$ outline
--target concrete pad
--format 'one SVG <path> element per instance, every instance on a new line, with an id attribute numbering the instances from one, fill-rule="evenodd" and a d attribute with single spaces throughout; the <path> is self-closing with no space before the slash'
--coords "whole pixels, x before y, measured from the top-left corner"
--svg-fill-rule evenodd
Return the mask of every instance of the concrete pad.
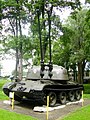
<path id="1" fill-rule="evenodd" d="M 67 106 L 67 105 L 71 105 L 76 104 L 83 102 L 83 100 L 81 98 L 79 101 L 71 102 L 66 103 L 66 105 L 62 105 L 58 104 L 60 105 L 53 107 L 48 107 L 48 111 L 51 111 L 63 108 Z M 38 112 L 46 112 L 47 110 L 47 106 L 35 106 L 33 110 L 33 111 Z"/>

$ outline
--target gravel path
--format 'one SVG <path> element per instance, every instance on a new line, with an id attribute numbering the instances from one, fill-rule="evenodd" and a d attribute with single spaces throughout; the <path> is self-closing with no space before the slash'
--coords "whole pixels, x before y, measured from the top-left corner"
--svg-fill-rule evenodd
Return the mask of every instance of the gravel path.
<path id="1" fill-rule="evenodd" d="M 15 103 L 14 110 L 12 110 L 11 106 L 8 104 L 6 104 L 2 101 L 0 101 L 0 108 L 8 110 L 12 112 L 21 113 L 22 114 L 29 115 L 38 119 L 39 120 L 46 120 L 46 112 L 41 112 L 43 113 L 38 112 L 34 112 L 33 109 L 35 105 L 35 104 L 29 101 L 30 102 L 24 101 L 20 103 Z M 78 110 L 77 109 L 82 107 L 82 103 L 75 103 L 77 104 L 67 105 L 63 108 L 56 110 L 50 111 L 49 114 L 49 120 L 59 120 L 63 117 L 71 112 L 76 111 L 74 110 Z M 84 106 L 85 106 L 89 104 L 90 104 L 90 100 L 86 99 L 84 101 Z"/>

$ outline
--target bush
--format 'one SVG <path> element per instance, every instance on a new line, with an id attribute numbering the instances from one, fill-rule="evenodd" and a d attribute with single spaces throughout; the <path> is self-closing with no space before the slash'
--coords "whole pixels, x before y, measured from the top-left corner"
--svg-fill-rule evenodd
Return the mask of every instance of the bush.
<path id="1" fill-rule="evenodd" d="M 90 84 L 84 84 L 84 94 L 90 94 Z"/>

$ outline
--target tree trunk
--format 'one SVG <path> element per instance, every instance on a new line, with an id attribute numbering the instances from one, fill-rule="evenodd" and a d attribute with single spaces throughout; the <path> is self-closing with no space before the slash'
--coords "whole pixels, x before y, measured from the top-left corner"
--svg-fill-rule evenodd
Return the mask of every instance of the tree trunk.
<path id="1" fill-rule="evenodd" d="M 83 83 L 82 76 L 82 62 L 79 62 L 78 65 L 78 83 L 82 84 Z"/>
<path id="2" fill-rule="evenodd" d="M 16 46 L 16 61 L 15 74 L 15 78 L 19 77 L 18 76 L 18 67 L 19 63 L 18 52 L 18 48 Z"/>
<path id="3" fill-rule="evenodd" d="M 84 59 L 82 66 L 82 80 L 84 77 L 84 71 L 86 63 Z"/>
<path id="4" fill-rule="evenodd" d="M 17 16 L 16 18 L 16 38 L 15 42 L 16 46 L 16 63 L 15 74 L 15 78 L 19 77 L 18 76 L 18 67 L 19 63 L 18 50 L 18 27 Z"/>
<path id="5" fill-rule="evenodd" d="M 20 18 L 19 19 L 19 28 L 20 32 L 19 30 L 20 34 L 20 45 L 19 52 L 20 50 L 19 63 L 19 80 L 22 80 L 23 72 L 23 68 L 22 61 L 23 57 L 22 46 L 22 31 L 21 27 Z"/>

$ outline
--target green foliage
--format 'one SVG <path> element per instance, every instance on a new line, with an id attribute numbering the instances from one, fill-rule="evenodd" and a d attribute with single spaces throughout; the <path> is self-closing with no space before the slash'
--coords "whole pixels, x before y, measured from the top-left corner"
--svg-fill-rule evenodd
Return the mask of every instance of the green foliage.
<path id="1" fill-rule="evenodd" d="M 84 93 L 85 94 L 90 94 L 90 84 L 84 84 L 84 90 L 85 88 Z"/>
<path id="2" fill-rule="evenodd" d="M 90 0 L 85 0 L 85 3 L 89 3 L 90 5 Z"/>
<path id="3" fill-rule="evenodd" d="M 71 12 L 71 16 L 69 16 L 66 22 L 61 28 L 63 34 L 60 36 L 60 40 L 59 37 L 53 44 L 53 62 L 59 65 L 65 66 L 68 69 L 71 65 L 72 62 L 72 66 L 77 64 L 78 66 L 78 80 L 82 79 L 83 72 L 81 71 L 84 71 L 85 63 L 90 60 L 90 36 L 89 32 L 90 34 L 89 19 L 89 14 L 90 16 L 88 9 L 81 9 L 79 10 L 75 10 L 72 14 Z M 80 66 L 81 65 L 83 66 Z M 79 69 L 80 68 L 82 69 Z"/>
<path id="4" fill-rule="evenodd" d="M 87 99 L 85 98 L 90 99 L 90 84 L 84 84 L 84 98 Z"/>
<path id="5" fill-rule="evenodd" d="M 65 47 L 61 41 L 62 40 L 59 41 L 54 43 L 53 50 L 53 63 L 56 64 L 61 65 L 67 67 L 65 64 L 65 62 L 68 66 L 69 57 L 69 53 L 70 55 L 69 51 L 70 53 L 68 45 Z"/>
<path id="6" fill-rule="evenodd" d="M 87 37 L 86 37 L 88 33 L 87 30 L 88 32 L 89 28 L 87 22 L 85 21 L 86 19 L 86 15 L 88 10 L 84 10 L 86 9 L 79 11 L 77 11 L 74 15 L 74 16 L 72 15 L 69 19 L 69 23 L 67 25 L 71 30 L 72 28 L 73 34 L 74 32 L 73 36 L 69 36 L 71 37 L 71 47 L 70 45 L 73 54 L 71 54 L 71 60 L 74 60 L 72 61 L 71 62 L 75 61 L 73 62 L 79 62 L 84 60 L 85 58 L 86 60 L 89 53 L 85 52 L 88 50 L 86 49 L 89 49 L 88 43 L 88 39 L 90 39 L 90 38 L 89 36 L 87 40 Z"/>
<path id="7" fill-rule="evenodd" d="M 45 56 L 44 54 L 45 58 L 46 57 L 45 61 L 47 62 L 48 56 L 48 49 L 45 49 L 49 46 L 47 46 L 49 37 L 48 29 L 47 29 L 49 24 L 48 21 L 48 12 L 47 8 L 48 10 L 47 6 L 50 5 L 51 5 L 51 8 L 49 8 L 51 11 L 51 17 L 50 15 L 51 24 L 52 28 L 51 26 L 51 37 L 52 41 L 55 40 L 57 40 L 59 37 L 59 35 L 61 27 L 60 17 L 55 14 L 54 7 L 55 7 L 59 10 L 61 10 L 62 7 L 71 6 L 72 9 L 74 9 L 81 4 L 79 2 L 78 0 L 76 1 L 75 2 L 75 3 L 71 1 L 67 2 L 56 0 L 52 1 L 52 0 L 47 1 L 49 2 L 42 0 L 43 1 L 37 0 L 39 1 L 36 1 L 32 4 L 33 12 L 31 13 L 35 13 L 34 17 L 32 17 L 33 22 L 31 24 L 31 31 L 32 31 L 34 36 L 38 34 L 38 18 L 37 14 L 38 16 L 37 10 L 39 10 L 40 19 L 41 35 L 44 51 Z M 53 59 L 54 63 L 56 63 L 56 59 L 55 58 Z M 38 54 L 40 53 L 37 53 L 36 58 L 38 58 Z M 68 47 L 67 47 L 64 53 L 67 51 Z M 35 64 L 36 62 L 38 60 L 35 60 Z M 54 56 L 56 56 L 55 54 Z M 59 62 L 58 64 L 60 64 Z M 54 52 L 53 53 L 54 55 Z"/>
<path id="8" fill-rule="evenodd" d="M 58 50 L 55 50 L 57 45 L 54 45 L 55 48 L 53 54 L 53 62 L 59 64 L 57 65 L 62 65 L 67 67 L 67 69 L 69 65 L 69 61 L 71 53 L 71 48 L 69 44 L 70 44 L 71 40 L 70 36 L 72 36 L 73 32 L 72 30 L 66 27 L 63 27 L 63 29 L 60 21 L 60 17 L 55 13 L 54 7 L 56 7 L 57 10 L 60 11 L 65 7 L 71 7 L 74 11 L 76 7 L 77 8 L 80 8 L 80 4 L 79 0 L 75 0 L 73 3 L 72 0 L 68 1 L 52 0 L 44 1 L 46 0 L 35 0 L 37 1 L 30 0 L 32 1 L 24 0 L 9 0 L 5 1 L 2 1 L 0 4 L 0 12 L 1 10 L 0 17 L 1 18 L 0 20 L 7 20 L 9 24 L 7 26 L 2 25 L 2 28 L 5 28 L 5 32 L 8 33 L 10 32 L 10 36 L 6 37 L 4 34 L 3 41 L 2 45 L 3 43 L 5 53 L 9 53 L 7 52 L 12 49 L 16 51 L 16 60 L 22 58 L 26 60 L 33 57 L 32 52 L 34 49 L 35 51 L 33 60 L 35 65 L 40 63 L 40 49 L 38 31 L 39 31 L 38 26 L 38 13 L 39 11 L 40 23 L 41 31 L 41 35 L 44 51 L 45 62 L 48 62 L 49 57 L 48 52 L 49 51 L 47 47 L 48 47 L 49 37 L 49 30 L 48 32 L 49 24 L 48 16 L 50 13 L 51 27 L 50 33 L 51 37 L 52 43 L 54 43 L 54 40 L 58 40 L 60 36 L 60 32 L 61 28 L 63 33 L 64 33 L 64 36 L 60 38 L 61 42 L 59 45 Z M 22 31 L 25 27 L 25 25 L 28 25 L 30 27 L 29 34 L 28 36 L 24 36 L 22 32 Z M 48 6 L 50 7 L 48 10 Z M 59 49 L 61 49 L 61 53 L 60 51 Z M 58 52 L 60 53 L 58 56 Z"/>

